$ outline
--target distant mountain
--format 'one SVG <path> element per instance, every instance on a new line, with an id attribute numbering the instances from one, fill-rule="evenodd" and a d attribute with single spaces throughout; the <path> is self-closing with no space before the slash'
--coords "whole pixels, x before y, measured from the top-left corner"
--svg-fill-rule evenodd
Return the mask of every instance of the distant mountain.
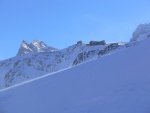
<path id="1" fill-rule="evenodd" d="M 21 55 L 26 54 L 32 52 L 49 52 L 56 51 L 59 50 L 53 47 L 47 46 L 43 41 L 35 40 L 31 43 L 29 43 L 31 44 L 27 43 L 24 39 L 22 43 L 20 46 L 20 48 L 17 54 L 17 55 Z"/>
<path id="2" fill-rule="evenodd" d="M 122 43 L 106 43 L 104 40 L 100 41 L 90 41 L 89 44 L 85 44 L 80 41 L 73 45 L 61 50 L 56 49 L 52 47 L 48 46 L 43 42 L 38 40 L 35 40 L 31 43 L 30 44 L 25 41 L 22 42 L 21 46 L 17 55 L 17 56 L 6 60 L 0 61 L 0 88 L 2 88 L 9 87 L 22 82 L 51 73 L 66 69 L 80 64 L 100 58 L 109 55 L 116 53 L 131 47 L 134 46 L 138 45 L 139 43 L 143 43 L 140 41 L 149 38 L 149 34 L 148 27 L 144 26 L 149 26 L 149 24 L 144 24 L 145 25 L 139 25 L 144 27 L 142 27 L 138 27 L 133 34 L 133 37 L 132 37 L 130 42 Z"/>

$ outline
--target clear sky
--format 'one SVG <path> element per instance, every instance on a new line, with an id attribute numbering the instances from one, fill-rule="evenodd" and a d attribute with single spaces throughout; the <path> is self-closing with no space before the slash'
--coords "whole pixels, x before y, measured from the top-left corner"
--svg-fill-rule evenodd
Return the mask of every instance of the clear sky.
<path id="1" fill-rule="evenodd" d="M 38 39 L 44 41 L 48 45 L 53 46 L 57 48 L 62 49 L 77 42 L 78 40 L 82 40 L 83 42 L 87 43 L 91 40 L 105 40 L 108 42 L 122 42 L 129 41 L 135 28 L 141 23 L 150 23 L 150 0 L 0 0 L 0 60 L 8 58 L 15 56 L 23 39 L 29 42 L 33 41 L 34 39 Z"/>

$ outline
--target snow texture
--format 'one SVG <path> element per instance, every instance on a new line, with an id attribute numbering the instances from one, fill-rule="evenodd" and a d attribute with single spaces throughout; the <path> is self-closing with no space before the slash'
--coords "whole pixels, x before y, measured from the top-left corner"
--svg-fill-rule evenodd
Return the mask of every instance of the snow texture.
<path id="1" fill-rule="evenodd" d="M 108 43 L 110 44 L 96 45 L 76 44 L 62 50 L 55 51 L 49 52 L 30 52 L 27 54 L 20 55 L 13 58 L 8 59 L 0 62 L 0 77 L 3 79 L 0 79 L 0 88 L 10 87 L 10 86 L 29 80 L 43 75 L 46 74 L 54 72 L 67 68 L 98 58 L 108 54 L 112 54 L 112 53 L 126 48 L 125 45 L 126 44 L 114 43 Z M 28 47 L 26 42 L 24 41 L 22 45 L 25 47 Z M 34 45 L 36 48 L 38 44 L 34 40 Z"/>
<path id="2" fill-rule="evenodd" d="M 150 113 L 150 58 L 150 39 L 142 41 L 137 44 L 133 46 L 123 50 L 110 55 L 104 56 L 90 62 L 84 63 L 80 65 L 75 66 L 72 68 L 61 71 L 57 73 L 46 75 L 38 79 L 34 79 L 11 88 L 5 89 L 0 91 L 0 113 Z"/>
<path id="3" fill-rule="evenodd" d="M 140 41 L 150 37 L 150 23 L 148 24 L 140 24 L 136 29 L 133 34 L 132 39 L 131 37 L 131 42 L 134 41 Z"/>

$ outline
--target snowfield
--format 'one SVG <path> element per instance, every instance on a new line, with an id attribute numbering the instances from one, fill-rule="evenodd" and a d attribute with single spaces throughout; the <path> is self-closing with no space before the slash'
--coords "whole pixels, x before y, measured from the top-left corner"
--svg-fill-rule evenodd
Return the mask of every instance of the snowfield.
<path id="1" fill-rule="evenodd" d="M 48 53 L 46 48 L 46 52 L 39 52 L 42 51 L 43 50 L 43 46 L 41 48 L 37 47 L 39 49 L 35 51 L 31 51 L 23 47 L 26 45 L 25 47 L 31 46 L 31 48 L 33 43 L 29 44 L 24 41 L 23 41 L 19 50 L 19 55 L 16 56 L 0 62 L 0 89 L 1 89 L 15 85 L 30 80 L 34 78 L 40 77 L 46 74 L 48 74 L 77 65 L 91 60 L 96 59 L 105 55 L 113 53 L 127 48 L 125 43 L 109 43 L 104 45 L 100 45 L 80 44 L 75 44 L 64 49 L 56 51 L 49 52 Z M 41 42 L 42 41 L 38 41 L 40 46 Z M 34 41 L 35 45 L 37 45 L 36 41 Z M 47 45 L 45 44 L 42 43 L 42 45 L 43 45 Z M 48 47 L 48 51 L 50 51 L 49 49 Z M 131 45 L 126 45 L 129 46 Z"/>
<path id="2" fill-rule="evenodd" d="M 0 113 L 150 113 L 150 39 L 148 39 L 140 42 L 134 46 L 115 53 L 110 55 L 107 55 L 98 59 L 85 63 L 81 64 L 69 69 L 47 76 L 35 80 L 10 88 L 0 91 Z"/>

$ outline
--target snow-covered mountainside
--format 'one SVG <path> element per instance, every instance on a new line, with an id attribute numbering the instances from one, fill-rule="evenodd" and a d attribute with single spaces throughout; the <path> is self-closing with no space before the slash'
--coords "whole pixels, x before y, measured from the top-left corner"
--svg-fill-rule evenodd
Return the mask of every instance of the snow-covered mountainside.
<path id="1" fill-rule="evenodd" d="M 8 59 L 0 62 L 0 68 L 1 76 L 0 83 L 1 88 L 3 88 L 11 86 L 27 80 L 32 79 L 36 77 L 42 76 L 42 75 L 54 72 L 67 68 L 74 66 L 78 64 L 92 60 L 100 57 L 109 53 L 110 54 L 112 53 L 120 50 L 127 47 L 127 44 L 121 43 L 114 43 L 104 44 L 99 43 L 95 44 L 88 44 L 78 43 L 76 44 L 71 46 L 65 49 L 57 51 L 49 52 L 31 52 L 27 54 L 17 56 L 13 58 Z"/>
<path id="2" fill-rule="evenodd" d="M 103 40 L 104 41 L 90 41 L 88 45 L 81 42 L 83 41 L 79 41 L 75 44 L 71 46 L 61 50 L 58 50 L 52 47 L 48 46 L 43 42 L 38 40 L 35 40 L 31 43 L 30 44 L 25 41 L 23 41 L 18 52 L 17 56 L 3 61 L 0 61 L 0 88 L 3 88 L 11 86 L 40 76 L 65 69 L 83 63 L 108 55 L 124 50 L 128 48 L 136 45 L 140 43 L 140 40 L 143 40 L 149 38 L 150 28 L 150 24 L 143 24 L 138 26 L 138 28 L 134 31 L 133 36 L 130 42 L 126 43 L 107 43 Z"/>
<path id="3" fill-rule="evenodd" d="M 35 40 L 31 43 L 30 44 L 25 41 L 23 41 L 17 54 L 17 55 L 21 55 L 26 54 L 32 52 L 50 52 L 59 50 L 53 47 L 47 46 L 43 41 Z"/>
<path id="4" fill-rule="evenodd" d="M 147 24 L 140 24 L 136 29 L 133 34 L 133 37 L 132 35 L 131 41 L 141 41 L 142 40 L 150 37 L 150 22 L 149 24 L 145 23 Z"/>
<path id="5" fill-rule="evenodd" d="M 84 63 L 80 65 L 74 67 L 60 72 L 44 76 L 40 78 L 18 86 L 4 90 L 0 91 L 0 113 L 150 113 L 150 58 L 150 39 L 146 39 L 135 44 L 135 45 L 121 51 L 115 52 L 114 54 L 106 55 L 90 62 Z M 76 45 L 70 48 L 78 48 Z"/>

